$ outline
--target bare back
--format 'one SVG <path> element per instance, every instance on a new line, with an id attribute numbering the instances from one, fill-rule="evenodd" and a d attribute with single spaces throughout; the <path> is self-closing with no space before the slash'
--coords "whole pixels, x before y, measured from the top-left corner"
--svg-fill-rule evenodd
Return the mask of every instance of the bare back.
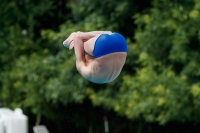
<path id="1" fill-rule="evenodd" d="M 90 69 L 91 67 L 90 76 L 87 77 L 87 79 L 93 82 L 100 83 L 110 82 L 114 80 L 120 73 L 125 63 L 126 58 L 127 54 L 128 53 L 122 52 L 115 52 L 117 53 L 113 53 L 94 59 L 90 59 L 86 61 L 89 63 L 90 63 Z"/>

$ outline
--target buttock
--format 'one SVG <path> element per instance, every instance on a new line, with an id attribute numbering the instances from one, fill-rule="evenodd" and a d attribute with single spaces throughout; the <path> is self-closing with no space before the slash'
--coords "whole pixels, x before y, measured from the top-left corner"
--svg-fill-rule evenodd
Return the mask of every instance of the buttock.
<path id="1" fill-rule="evenodd" d="M 109 54 L 116 52 L 126 52 L 128 51 L 128 47 L 126 41 L 126 40 L 121 34 L 117 33 L 112 33 L 114 34 L 101 34 L 97 39 L 94 46 L 93 54 L 95 58 L 96 58 Z"/>

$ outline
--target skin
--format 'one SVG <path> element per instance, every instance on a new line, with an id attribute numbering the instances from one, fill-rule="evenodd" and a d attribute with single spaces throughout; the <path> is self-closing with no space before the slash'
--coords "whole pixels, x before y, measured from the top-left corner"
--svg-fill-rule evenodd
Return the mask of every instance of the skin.
<path id="1" fill-rule="evenodd" d="M 95 83 L 105 83 L 113 81 L 120 73 L 125 63 L 127 54 L 126 52 L 118 52 L 112 53 L 96 58 L 93 55 L 94 46 L 97 39 L 101 34 L 112 34 L 112 32 L 108 31 L 95 31 L 91 32 L 77 32 L 71 33 L 69 37 L 63 42 L 64 47 L 69 47 L 69 50 L 72 50 L 74 48 L 76 59 L 76 65 L 77 69 L 82 76 L 88 80 Z"/>

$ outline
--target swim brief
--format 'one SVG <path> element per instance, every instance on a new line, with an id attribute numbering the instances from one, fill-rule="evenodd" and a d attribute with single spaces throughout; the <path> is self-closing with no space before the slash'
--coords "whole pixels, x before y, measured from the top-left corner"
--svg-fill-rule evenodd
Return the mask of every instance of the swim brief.
<path id="1" fill-rule="evenodd" d="M 117 33 L 111 33 L 113 34 L 108 35 L 110 34 L 101 34 L 97 39 L 94 46 L 93 54 L 95 58 L 96 58 L 109 54 L 116 52 L 127 52 L 128 50 L 127 44 L 125 39 L 121 34 Z"/>

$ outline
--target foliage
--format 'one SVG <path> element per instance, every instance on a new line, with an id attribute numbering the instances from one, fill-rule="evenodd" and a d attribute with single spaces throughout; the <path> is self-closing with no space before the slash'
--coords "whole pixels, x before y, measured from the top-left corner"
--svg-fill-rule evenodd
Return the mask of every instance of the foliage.
<path id="1" fill-rule="evenodd" d="M 77 1 L 73 0 L 70 4 L 72 8 L 72 12 L 74 16 L 73 20 L 78 23 L 82 22 L 87 25 L 86 30 L 106 30 L 117 31 L 121 33 L 123 33 L 123 35 L 131 37 L 133 33 L 135 26 L 133 22 L 132 15 L 138 12 L 140 12 L 150 6 L 150 1 L 140 0 L 120 0 L 116 1 L 106 0 L 95 0 L 97 1 L 89 0 Z M 132 29 L 129 28 L 132 27 Z"/>
<path id="2" fill-rule="evenodd" d="M 130 118 L 137 118 L 141 113 L 147 121 L 157 121 L 164 124 L 170 121 L 178 121 L 182 122 L 191 121 L 199 122 L 199 110 L 200 106 L 196 103 L 198 92 L 200 75 L 199 72 L 199 68 L 200 64 L 199 59 L 200 54 L 199 53 L 200 48 L 199 37 L 199 27 L 198 23 L 200 22 L 199 16 L 200 6 L 199 1 L 195 1 L 194 5 L 184 5 L 165 0 L 162 4 L 155 2 L 154 8 L 150 10 L 150 12 L 143 15 L 136 14 L 136 23 L 138 27 L 135 37 L 139 49 L 140 49 L 138 61 L 141 66 L 137 71 L 136 75 L 127 75 L 123 77 L 124 81 L 122 86 L 120 89 L 122 95 L 120 95 L 120 102 L 115 106 L 115 110 L 120 112 Z"/>
<path id="3" fill-rule="evenodd" d="M 98 122 L 95 118 L 99 112 L 104 112 L 98 108 L 102 108 L 120 116 L 111 117 L 117 122 L 111 122 L 111 126 L 117 133 L 134 124 L 139 127 L 129 130 L 140 133 L 147 122 L 157 122 L 164 125 L 170 123 L 171 121 L 199 123 L 200 96 L 200 64 L 199 60 L 200 40 L 200 16 L 200 0 L 190 1 L 189 0 L 183 1 L 179 0 L 175 1 L 165 0 L 144 1 L 134 0 L 112 1 L 108 0 L 100 1 L 86 0 L 82 1 L 78 0 L 60 1 L 53 0 L 49 1 L 29 1 L 25 0 L 19 1 L 11 1 L 3 0 L 0 4 L 1 9 L 0 14 L 1 18 L 0 43 L 1 47 L 0 52 L 0 101 L 4 106 L 13 108 L 20 107 L 24 109 L 27 114 L 32 114 L 38 117 L 53 121 L 58 120 L 57 125 L 70 118 L 73 113 L 73 120 L 70 121 L 77 124 L 76 128 L 83 127 L 89 127 L 91 123 Z M 81 77 L 75 67 L 75 57 L 73 51 L 69 51 L 62 46 L 64 39 L 72 32 L 81 30 L 87 31 L 98 30 L 110 30 L 122 33 L 126 37 L 128 44 L 128 56 L 124 67 L 119 77 L 111 83 L 102 85 L 94 84 Z M 115 127 L 118 120 L 127 121 L 119 124 L 123 127 Z M 124 120 L 127 118 L 131 120 L 131 125 L 127 126 L 130 121 Z M 86 120 L 78 120 L 84 116 Z M 99 125 L 98 125 L 93 124 L 97 130 Z M 74 111 L 69 111 L 70 106 Z M 153 132 L 149 128 L 148 132 Z M 140 120 L 136 123 L 134 120 Z M 65 131 L 60 129 L 60 132 Z"/>

